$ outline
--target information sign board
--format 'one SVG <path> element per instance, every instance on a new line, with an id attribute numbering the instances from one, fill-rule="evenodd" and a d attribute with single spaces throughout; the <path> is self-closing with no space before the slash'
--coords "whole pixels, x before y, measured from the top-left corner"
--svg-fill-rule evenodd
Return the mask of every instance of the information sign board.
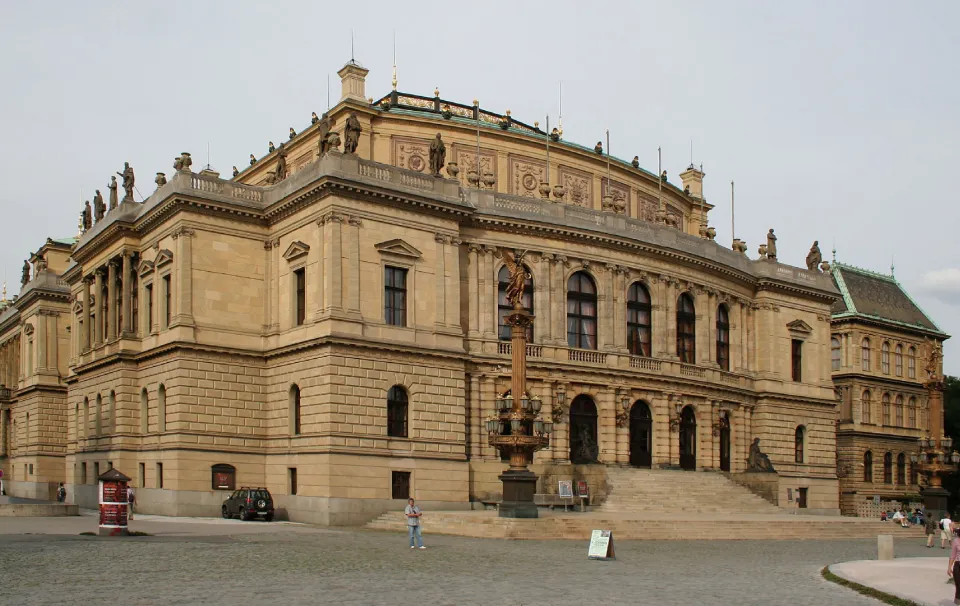
<path id="1" fill-rule="evenodd" d="M 616 560 L 614 547 L 613 534 L 611 530 L 593 530 L 588 552 L 588 559 L 603 560 Z"/>
<path id="2" fill-rule="evenodd" d="M 571 480 L 559 480 L 559 496 L 562 498 L 573 498 L 573 488 Z"/>

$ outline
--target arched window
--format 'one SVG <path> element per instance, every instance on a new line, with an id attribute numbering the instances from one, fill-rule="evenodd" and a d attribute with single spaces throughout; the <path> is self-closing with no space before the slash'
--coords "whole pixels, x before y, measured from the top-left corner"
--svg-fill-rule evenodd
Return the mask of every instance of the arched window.
<path id="1" fill-rule="evenodd" d="M 894 354 L 894 361 L 895 375 L 899 377 L 903 377 L 903 348 L 901 344 L 898 344 L 895 349 Z"/>
<path id="2" fill-rule="evenodd" d="M 140 430 L 142 435 L 148 433 L 149 423 L 149 416 L 148 393 L 146 388 L 142 388 L 140 396 Z"/>
<path id="3" fill-rule="evenodd" d="M 499 339 L 505 341 L 511 341 L 511 326 L 505 323 L 505 319 L 513 310 L 512 306 L 507 302 L 506 295 L 510 280 L 510 272 L 507 266 L 503 266 L 498 273 L 498 319 Z M 533 314 L 533 283 L 532 278 L 528 277 L 525 282 L 521 299 L 521 303 L 525 311 Z M 533 324 L 528 327 L 527 337 L 528 343 L 533 341 Z M 528 268 L 524 267 L 527 276 L 533 275 Z"/>
<path id="4" fill-rule="evenodd" d="M 872 408 L 871 398 L 871 394 L 869 390 L 864 390 L 861 399 L 861 423 L 868 424 L 872 423 L 871 406 Z"/>
<path id="5" fill-rule="evenodd" d="M 102 396 L 97 393 L 95 404 L 95 434 L 93 435 L 99 436 L 103 434 L 103 409 Z"/>
<path id="6" fill-rule="evenodd" d="M 387 399 L 387 435 L 393 437 L 408 437 L 408 426 L 407 422 L 408 414 L 408 396 L 406 391 L 402 386 L 396 385 L 389 389 Z"/>
<path id="7" fill-rule="evenodd" d="M 298 385 L 294 384 L 290 386 L 289 395 L 289 406 L 290 434 L 296 436 L 301 434 L 301 393 Z"/>
<path id="8" fill-rule="evenodd" d="M 567 302 L 567 321 L 568 345 L 573 348 L 588 349 L 597 349 L 597 293 L 595 284 L 587 273 L 580 271 L 572 275 L 568 281 Z"/>
<path id="9" fill-rule="evenodd" d="M 76 403 L 75 408 L 75 423 L 76 437 L 78 440 L 81 436 L 81 426 L 80 405 Z M 8 430 L 5 426 L 3 430 Z M 3 444 L 4 448 L 7 444 Z"/>
<path id="10" fill-rule="evenodd" d="M 729 345 L 730 337 L 730 330 L 728 310 L 726 305 L 722 304 L 717 307 L 716 332 L 716 350 L 717 362 L 721 369 L 729 371 L 730 367 Z"/>
<path id="11" fill-rule="evenodd" d="M 864 453 L 863 460 L 863 481 L 869 483 L 873 483 L 873 467 L 872 452 L 868 450 Z"/>
<path id="12" fill-rule="evenodd" d="M 831 338 L 831 367 L 834 372 L 841 369 L 841 340 L 835 336 Z"/>
<path id="13" fill-rule="evenodd" d="M 915 397 L 911 397 L 909 401 L 908 410 L 908 428 L 917 428 L 917 402 Z"/>
<path id="14" fill-rule="evenodd" d="M 897 458 L 897 477 L 896 475 L 897 484 L 903 485 L 906 484 L 906 457 L 904 453 L 900 453 Z"/>
<path id="15" fill-rule="evenodd" d="M 116 432 L 117 425 L 116 420 L 116 398 L 115 393 L 112 389 L 108 397 L 108 412 L 107 416 L 108 420 L 107 427 L 107 432 L 110 433 Z"/>
<path id="16" fill-rule="evenodd" d="M 884 374 L 890 374 L 890 346 L 889 342 L 883 342 L 881 349 L 881 369 Z"/>
<path id="17" fill-rule="evenodd" d="M 88 397 L 84 397 L 83 408 L 82 431 L 82 437 L 87 438 L 90 432 L 89 417 L 89 410 L 90 406 Z"/>
<path id="18" fill-rule="evenodd" d="M 895 423 L 894 423 L 896 427 L 903 427 L 903 398 L 901 395 L 897 395 L 895 399 L 894 414 Z"/>
<path id="19" fill-rule="evenodd" d="M 627 311 L 627 341 L 629 350 L 632 355 L 648 357 L 652 356 L 651 343 L 651 306 L 649 293 L 643 284 L 635 281 L 628 290 Z"/>
<path id="20" fill-rule="evenodd" d="M 795 433 L 795 462 L 800 464 L 804 463 L 804 449 L 805 427 L 801 425 L 796 428 Z"/>
<path id="21" fill-rule="evenodd" d="M 889 393 L 884 393 L 882 397 L 882 424 L 885 426 L 889 426 L 891 423 L 891 398 Z"/>
<path id="22" fill-rule="evenodd" d="M 893 484 L 893 464 L 892 453 L 888 452 L 884 454 L 883 463 L 883 482 L 886 484 Z"/>
<path id="23" fill-rule="evenodd" d="M 694 303 L 692 297 L 687 293 L 682 293 L 678 299 L 677 304 L 677 354 L 681 362 L 689 364 L 695 364 L 696 359 L 695 342 L 695 326 L 696 320 Z"/>
<path id="24" fill-rule="evenodd" d="M 871 358 L 870 341 L 868 338 L 864 338 L 862 342 L 861 349 L 861 354 L 862 370 L 868 373 L 871 369 Z"/>
<path id="25" fill-rule="evenodd" d="M 157 397 L 158 402 L 157 411 L 157 415 L 158 431 L 162 433 L 166 431 L 166 392 L 164 384 L 160 384 L 158 388 Z"/>
<path id="26" fill-rule="evenodd" d="M 908 366 L 908 378 L 915 379 L 916 377 L 916 352 L 915 348 L 911 346 L 908 350 L 907 360 Z"/>
<path id="27" fill-rule="evenodd" d="M 227 464 L 216 464 L 211 467 L 212 490 L 235 490 L 235 482 L 236 470 L 234 466 Z"/>

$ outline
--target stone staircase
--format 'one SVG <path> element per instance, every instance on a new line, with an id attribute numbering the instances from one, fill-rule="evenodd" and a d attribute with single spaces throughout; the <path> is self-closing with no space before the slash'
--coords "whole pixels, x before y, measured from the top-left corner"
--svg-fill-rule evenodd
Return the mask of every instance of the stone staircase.
<path id="1" fill-rule="evenodd" d="M 746 488 L 734 483 L 721 473 L 633 469 L 629 468 L 607 468 L 608 495 L 605 501 L 596 511 L 603 513 L 670 514 L 784 514 L 784 511 Z"/>

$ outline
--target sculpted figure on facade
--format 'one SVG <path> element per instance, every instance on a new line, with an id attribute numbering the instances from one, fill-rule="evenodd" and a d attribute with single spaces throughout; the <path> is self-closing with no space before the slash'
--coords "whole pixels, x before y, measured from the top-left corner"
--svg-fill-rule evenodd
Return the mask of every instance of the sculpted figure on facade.
<path id="1" fill-rule="evenodd" d="M 311 125 L 319 123 L 319 119 L 316 113 L 317 112 L 312 112 L 311 115 Z"/>
<path id="2" fill-rule="evenodd" d="M 512 252 L 507 249 L 502 249 L 502 255 L 509 272 L 509 284 L 506 290 L 505 295 L 507 301 L 512 307 L 516 308 L 522 305 L 523 292 L 526 281 L 532 277 L 528 274 L 523 264 L 526 251 L 522 251 L 516 250 Z"/>
<path id="3" fill-rule="evenodd" d="M 327 113 L 324 113 L 322 118 L 319 122 L 318 130 L 319 136 L 319 155 L 322 156 L 329 150 L 328 145 L 328 140 L 332 127 L 331 121 Z"/>
<path id="4" fill-rule="evenodd" d="M 777 260 L 777 255 L 776 242 L 777 238 L 774 233 L 774 229 L 770 228 L 767 235 L 767 239 L 766 254 L 767 258 L 773 260 Z"/>
<path id="5" fill-rule="evenodd" d="M 256 158 L 255 158 L 254 154 L 250 154 L 249 159 L 249 165 L 253 166 L 256 162 Z"/>
<path id="6" fill-rule="evenodd" d="M 95 221 L 99 222 L 103 219 L 106 212 L 106 207 L 99 190 L 96 190 L 93 201 L 93 205 Z M 113 178 L 112 185 L 113 189 L 111 191 L 111 202 L 116 201 L 116 182 Z"/>
<path id="7" fill-rule="evenodd" d="M 129 162 L 125 162 L 123 171 L 116 173 L 124 179 L 122 185 L 125 192 L 122 202 L 134 201 L 133 193 L 135 186 L 135 178 L 133 169 L 129 164 Z"/>
<path id="8" fill-rule="evenodd" d="M 749 450 L 749 455 L 747 461 L 747 465 L 748 471 L 774 472 L 775 470 L 767 455 L 760 450 L 759 443 L 759 438 L 754 438 Z"/>
<path id="9" fill-rule="evenodd" d="M 109 185 L 108 183 L 110 208 L 115 208 L 118 204 L 118 184 L 115 176 L 112 176 Z M 96 213 L 97 211 L 97 198 L 95 195 L 94 202 L 94 207 Z M 97 194 L 99 194 L 99 190 L 97 190 Z M 102 203 L 102 196 L 100 200 Z"/>
<path id="10" fill-rule="evenodd" d="M 232 175 L 235 179 L 239 174 L 239 171 L 237 167 L 233 165 L 232 170 Z"/>
<path id="11" fill-rule="evenodd" d="M 289 140 L 293 140 L 296 136 L 297 134 L 294 128 L 293 127 L 289 127 L 289 134 L 288 136 Z"/>
<path id="12" fill-rule="evenodd" d="M 272 141 L 268 141 L 268 153 L 273 153 L 275 150 L 276 149 L 273 142 Z"/>
<path id="13" fill-rule="evenodd" d="M 441 177 L 441 170 L 445 164 L 446 148 L 441 138 L 441 134 L 437 133 L 435 138 L 431 143 L 429 149 L 429 161 L 432 174 L 436 177 Z"/>
<path id="14" fill-rule="evenodd" d="M 940 378 L 940 364 L 943 358 L 942 345 L 939 341 L 933 341 L 929 347 L 930 351 L 927 362 L 925 366 L 925 370 L 930 381 L 938 381 Z"/>
<path id="15" fill-rule="evenodd" d="M 806 264 L 809 271 L 817 271 L 822 260 L 821 252 L 818 245 L 818 241 L 814 241 L 814 242 L 806 258 Z"/>
<path id="16" fill-rule="evenodd" d="M 30 281 L 30 267 L 29 262 L 25 259 L 22 269 L 21 285 L 24 286 Z"/>
<path id="17" fill-rule="evenodd" d="M 283 143 L 281 143 L 277 151 L 277 164 L 275 172 L 275 182 L 279 182 L 287 177 L 287 162 L 286 158 L 287 154 Z"/>
<path id="18" fill-rule="evenodd" d="M 344 130 L 344 152 L 348 154 L 355 154 L 359 143 L 359 137 L 362 131 L 362 127 L 355 113 L 351 112 L 350 116 L 347 118 Z"/>
<path id="19" fill-rule="evenodd" d="M 89 201 L 85 201 L 84 207 L 82 211 L 82 230 L 85 231 L 89 229 L 92 225 L 92 211 L 91 206 Z"/>

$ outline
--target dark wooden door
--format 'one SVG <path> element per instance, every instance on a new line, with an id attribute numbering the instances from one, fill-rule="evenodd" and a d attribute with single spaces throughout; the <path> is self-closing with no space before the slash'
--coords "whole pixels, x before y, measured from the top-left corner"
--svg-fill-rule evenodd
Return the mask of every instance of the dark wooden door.
<path id="1" fill-rule="evenodd" d="M 797 502 L 799 508 L 807 508 L 807 493 L 808 489 L 804 487 L 798 489 Z"/>
<path id="2" fill-rule="evenodd" d="M 637 401 L 631 409 L 630 416 L 630 462 L 631 466 L 651 468 L 652 463 L 652 420 L 649 408 L 645 402 Z"/>
<path id="3" fill-rule="evenodd" d="M 585 395 L 580 395 L 572 402 L 569 414 L 570 424 L 570 461 L 575 464 L 598 463 L 597 420 L 597 409 L 592 399 Z"/>
<path id="4" fill-rule="evenodd" d="M 681 411 L 681 419 L 679 435 L 680 457 L 680 465 L 683 470 L 696 470 L 696 419 L 692 407 L 688 406 Z"/>
<path id="5" fill-rule="evenodd" d="M 720 428 L 720 451 L 719 455 L 720 461 L 720 470 L 730 472 L 730 452 L 731 448 L 730 439 L 730 430 L 729 426 Z"/>

